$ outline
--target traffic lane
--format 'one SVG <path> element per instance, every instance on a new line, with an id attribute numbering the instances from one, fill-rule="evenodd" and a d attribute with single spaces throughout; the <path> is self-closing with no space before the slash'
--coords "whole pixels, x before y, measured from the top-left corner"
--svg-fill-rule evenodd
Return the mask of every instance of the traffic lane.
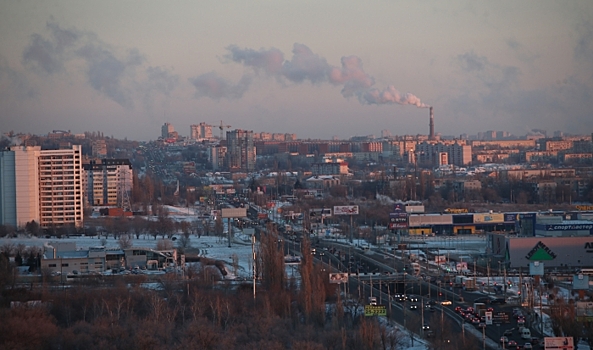
<path id="1" fill-rule="evenodd" d="M 435 307 L 431 313 L 429 309 L 424 308 L 424 310 L 420 307 L 416 310 L 408 310 L 408 303 L 399 303 L 394 301 L 388 302 L 388 294 L 373 287 L 373 296 L 377 297 L 377 301 L 380 305 L 382 299 L 384 304 L 389 312 L 389 304 L 391 304 L 390 316 L 403 326 L 405 319 L 410 319 L 410 315 L 414 314 L 421 318 L 418 324 L 419 330 L 413 330 L 414 334 L 419 334 L 423 325 L 428 325 L 436 323 L 440 326 L 442 321 L 442 327 L 446 332 L 443 334 L 445 338 L 450 337 L 451 339 L 461 333 L 463 333 L 461 324 L 448 313 Z M 365 305 L 371 295 L 371 288 L 370 284 L 363 283 L 351 278 L 349 280 L 351 292 L 361 284 L 362 295 Z M 424 323 L 422 324 L 422 312 L 424 312 Z M 438 336 L 440 329 L 435 330 Z M 438 321 L 434 323 L 433 319 Z"/>

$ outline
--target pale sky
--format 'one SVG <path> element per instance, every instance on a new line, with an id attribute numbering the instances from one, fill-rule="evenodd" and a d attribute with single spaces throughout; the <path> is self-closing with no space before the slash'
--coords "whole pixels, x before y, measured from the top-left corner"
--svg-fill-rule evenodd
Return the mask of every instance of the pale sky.
<path id="1" fill-rule="evenodd" d="M 38 1 L 0 0 L 0 132 L 11 131 L 44 134 L 52 130 L 99 131 L 115 137 L 142 140 L 157 139 L 162 124 L 169 121 L 181 135 L 189 135 L 189 124 L 225 122 L 235 128 L 257 131 L 296 133 L 299 138 L 346 138 L 356 135 L 379 135 L 384 128 L 396 135 L 428 134 L 429 105 L 434 107 L 435 131 L 447 135 L 473 134 L 488 130 L 505 130 L 521 136 L 531 129 L 558 130 L 574 134 L 593 133 L 593 1 L 460 1 L 351 1 L 345 0 L 301 1 Z"/>

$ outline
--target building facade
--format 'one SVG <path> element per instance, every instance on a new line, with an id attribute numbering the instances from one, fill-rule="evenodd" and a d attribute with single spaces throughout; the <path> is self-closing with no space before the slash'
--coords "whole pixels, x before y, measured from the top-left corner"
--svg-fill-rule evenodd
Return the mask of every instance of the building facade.
<path id="1" fill-rule="evenodd" d="M 45 227 L 71 225 L 81 227 L 83 223 L 83 199 L 82 174 L 82 146 L 73 144 L 71 149 L 47 150 L 42 150 L 38 156 L 39 182 L 39 194 L 40 226 Z"/>
<path id="2" fill-rule="evenodd" d="M 39 223 L 41 227 L 46 227 L 70 225 L 81 227 L 83 223 L 82 159 L 81 145 L 73 145 L 70 149 L 48 150 L 41 150 L 39 146 L 13 147 L 8 150 L 0 152 L 0 224 L 20 227 L 33 220 Z"/>
<path id="3" fill-rule="evenodd" d="M 237 170 L 251 171 L 255 170 L 256 160 L 256 150 L 252 131 L 238 129 L 227 132 L 227 152 L 226 157 L 228 169 L 232 171 Z"/>
<path id="4" fill-rule="evenodd" d="M 83 185 L 85 196 L 85 201 L 88 205 L 95 206 L 112 206 L 125 207 L 124 203 L 132 189 L 133 181 L 132 165 L 128 159 L 100 159 L 96 160 L 91 160 L 89 163 L 83 164 Z"/>

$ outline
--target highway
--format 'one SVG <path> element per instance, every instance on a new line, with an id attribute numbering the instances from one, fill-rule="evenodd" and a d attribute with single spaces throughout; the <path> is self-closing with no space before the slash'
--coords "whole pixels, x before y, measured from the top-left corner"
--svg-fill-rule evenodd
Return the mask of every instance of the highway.
<path id="1" fill-rule="evenodd" d="M 472 325 L 455 311 L 456 306 L 465 309 L 474 306 L 474 301 L 479 298 L 483 298 L 485 294 L 478 292 L 466 291 L 461 288 L 455 288 L 451 285 L 445 285 L 443 276 L 430 274 L 424 266 L 421 277 L 403 273 L 405 262 L 397 256 L 389 253 L 358 249 L 338 242 L 320 240 L 315 245 L 315 252 L 317 257 L 341 272 L 349 272 L 353 278 L 350 279 L 350 292 L 355 295 L 359 282 L 364 286 L 364 295 L 359 295 L 360 299 L 365 300 L 370 294 L 370 285 L 373 284 L 374 296 L 385 301 L 389 300 L 389 295 L 400 294 L 411 294 L 421 296 L 423 305 L 429 302 L 437 304 L 444 300 L 451 301 L 451 305 L 435 307 L 437 312 L 430 312 L 424 311 L 425 323 L 430 321 L 434 314 L 440 314 L 441 307 L 443 316 L 452 327 L 452 331 L 465 334 L 461 328 L 474 334 L 478 333 L 480 339 L 482 330 L 476 325 Z M 493 314 L 504 313 L 510 314 L 509 322 L 489 325 L 485 327 L 485 335 L 491 340 L 486 343 L 487 347 L 497 348 L 501 337 L 506 331 L 513 332 L 507 335 L 509 340 L 513 340 L 520 344 L 530 341 L 519 337 L 517 320 L 512 315 L 513 308 L 517 308 L 517 305 L 492 305 L 488 304 L 487 307 L 493 307 Z M 401 303 L 393 302 L 391 309 L 396 310 L 393 315 L 397 321 L 403 324 L 403 315 Z M 542 335 L 538 333 L 536 327 L 530 327 L 533 336 L 542 340 Z M 407 312 L 421 313 L 421 311 L 411 311 Z M 523 314 L 527 315 L 526 311 L 522 310 Z M 380 289 L 382 294 L 377 294 Z"/>

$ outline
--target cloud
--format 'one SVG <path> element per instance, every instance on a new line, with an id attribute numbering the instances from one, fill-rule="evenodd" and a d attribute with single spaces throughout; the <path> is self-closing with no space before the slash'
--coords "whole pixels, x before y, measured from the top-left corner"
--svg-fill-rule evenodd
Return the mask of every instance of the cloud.
<path id="1" fill-rule="evenodd" d="M 401 94 L 392 86 L 380 90 L 372 87 L 375 83 L 375 79 L 364 71 L 362 61 L 358 56 L 345 56 L 341 58 L 341 66 L 331 66 L 325 58 L 313 52 L 310 48 L 303 44 L 295 43 L 292 50 L 292 57 L 289 61 L 284 59 L 284 54 L 277 48 L 255 50 L 248 48 L 242 49 L 235 45 L 225 48 L 230 52 L 224 56 L 230 62 L 242 64 L 246 68 L 252 69 L 256 75 L 264 74 L 274 78 L 281 83 L 290 83 L 299 84 L 307 82 L 313 85 L 328 84 L 342 87 L 341 93 L 346 98 L 357 97 L 361 104 L 391 104 L 414 105 L 420 107 L 428 107 L 419 98 L 409 93 Z M 190 79 L 197 91 L 195 97 L 209 97 L 214 99 L 227 98 L 241 98 L 250 85 L 242 79 L 236 86 L 212 72 Z"/>
<path id="2" fill-rule="evenodd" d="M 593 60 L 593 23 L 590 21 L 580 22 L 577 28 L 578 40 L 575 46 L 574 53 L 575 59 L 579 60 L 584 61 L 590 64 Z"/>
<path id="3" fill-rule="evenodd" d="M 137 49 L 120 50 L 115 48 L 99 39 L 94 33 L 80 31 L 74 28 L 64 29 L 55 21 L 51 20 L 46 23 L 47 36 L 36 33 L 31 36 L 30 41 L 23 51 L 23 65 L 37 74 L 50 76 L 62 73 L 69 73 L 68 64 L 75 61 L 82 62 L 86 80 L 90 87 L 99 93 L 123 107 L 129 109 L 134 109 L 134 101 L 139 95 L 145 100 L 156 98 L 157 93 L 167 97 L 177 86 L 178 77 L 159 67 L 144 67 L 148 59 Z"/>
<path id="4" fill-rule="evenodd" d="M 196 98 L 204 97 L 208 97 L 215 100 L 226 99 L 240 99 L 248 89 L 252 80 L 248 75 L 244 75 L 237 84 L 233 84 L 227 80 L 221 77 L 216 72 L 209 72 L 211 73 L 206 73 L 194 78 L 189 79 L 190 83 L 196 88 Z"/>
<path id="5" fill-rule="evenodd" d="M 226 48 L 230 53 L 224 56 L 234 62 L 243 64 L 244 66 L 253 68 L 257 71 L 263 70 L 265 72 L 271 75 L 277 74 L 282 68 L 282 64 L 284 60 L 284 55 L 280 50 L 273 48 L 269 50 L 260 49 L 259 51 L 251 49 L 241 49 L 235 45 L 231 45 Z"/>
<path id="6" fill-rule="evenodd" d="M 593 121 L 590 117 L 590 112 L 593 108 L 593 89 L 588 82 L 577 76 L 568 76 L 562 84 L 552 84 L 531 89 L 521 88 L 521 70 L 517 67 L 498 64 L 490 61 L 488 58 L 471 52 L 458 55 L 455 59 L 460 69 L 460 84 L 457 88 L 456 97 L 449 99 L 449 109 L 460 118 L 466 118 L 470 120 L 483 119 L 496 125 L 500 125 L 500 130 L 527 125 L 530 129 L 545 125 L 570 132 L 571 128 L 576 132 L 593 128 Z M 521 44 L 515 43 L 510 44 L 520 49 Z"/>
<path id="7" fill-rule="evenodd" d="M 483 71 L 489 63 L 486 57 L 481 57 L 472 52 L 468 52 L 458 56 L 458 60 L 461 68 L 465 71 L 468 72 Z"/>
<path id="8" fill-rule="evenodd" d="M 518 59 L 523 62 L 531 63 L 541 56 L 532 52 L 521 43 L 514 38 L 508 38 L 505 42 L 508 47 L 513 51 Z"/>
<path id="9" fill-rule="evenodd" d="M 31 84 L 27 78 L 26 75 L 21 72 L 17 71 L 10 67 L 5 57 L 0 56 L 0 101 L 5 101 L 4 103 L 12 99 L 15 100 L 30 99 L 38 96 L 38 92 Z"/>

